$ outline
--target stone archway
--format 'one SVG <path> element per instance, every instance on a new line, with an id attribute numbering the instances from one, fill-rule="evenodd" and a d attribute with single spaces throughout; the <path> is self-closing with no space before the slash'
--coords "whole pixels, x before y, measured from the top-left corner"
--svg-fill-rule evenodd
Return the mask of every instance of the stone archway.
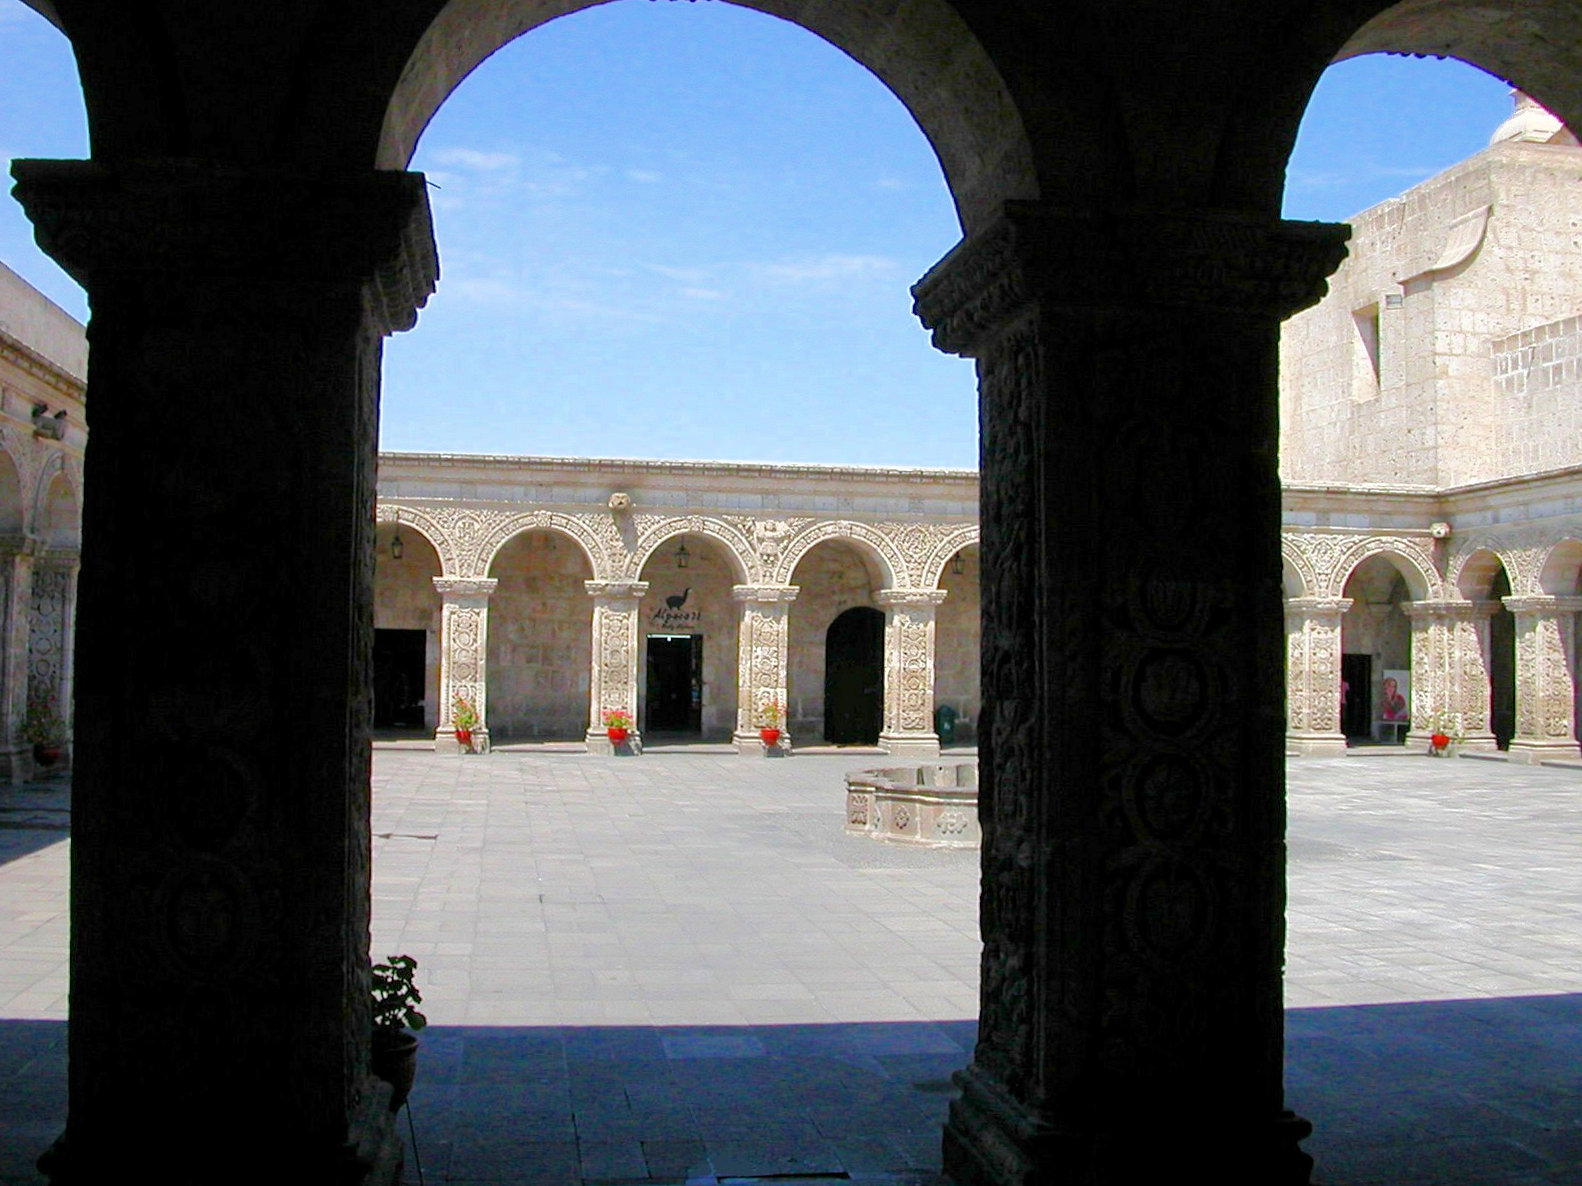
<path id="1" fill-rule="evenodd" d="M 442 572 L 441 559 L 431 540 L 412 524 L 381 522 L 377 528 L 374 552 L 373 728 L 423 730 L 431 734 L 438 726 L 440 710 L 441 638 L 442 602 L 433 582 Z"/>
<path id="2" fill-rule="evenodd" d="M 825 632 L 823 695 L 823 740 L 833 744 L 877 744 L 884 721 L 884 614 L 876 609 L 859 606 L 845 610 L 832 621 Z"/>

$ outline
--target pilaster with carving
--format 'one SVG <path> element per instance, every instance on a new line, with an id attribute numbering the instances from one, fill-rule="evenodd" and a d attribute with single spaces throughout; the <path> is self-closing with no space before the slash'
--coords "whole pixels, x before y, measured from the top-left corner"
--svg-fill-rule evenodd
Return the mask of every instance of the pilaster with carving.
<path id="1" fill-rule="evenodd" d="M 1405 603 L 1401 606 L 1411 623 L 1411 659 L 1412 681 L 1408 746 L 1428 747 L 1430 736 L 1443 725 L 1462 737 L 1465 748 L 1492 751 L 1497 747 L 1489 727 L 1490 687 L 1487 666 L 1487 628 L 1492 606 L 1479 602 L 1440 600 Z"/>
<path id="2" fill-rule="evenodd" d="M 1575 617 L 1582 604 L 1582 597 L 1535 595 L 1503 597 L 1504 606 L 1515 615 L 1517 728 L 1508 750 L 1511 760 L 1536 763 L 1548 758 L 1577 758 L 1579 750 L 1575 727 Z"/>
<path id="3" fill-rule="evenodd" d="M 15 193 L 35 225 L 39 242 L 90 294 L 94 447 L 84 460 L 83 551 L 92 558 L 78 579 L 71 966 L 73 1017 L 105 1019 L 70 1031 L 69 1134 L 42 1163 L 55 1181 L 108 1181 L 130 1164 L 157 1162 L 171 1179 L 299 1177 L 355 1183 L 394 1182 L 402 1156 L 385 1086 L 369 1074 L 370 714 L 373 563 L 378 382 L 382 335 L 411 325 L 436 273 L 423 178 L 394 171 L 293 172 L 290 168 L 142 157 L 135 161 L 14 161 Z M 269 1109 L 248 1108 L 216 1085 L 243 1081 Z M 69 598 L 69 581 L 38 575 L 34 594 Z M 147 546 L 148 539 L 181 540 L 179 554 Z"/>
<path id="4" fill-rule="evenodd" d="M 786 712 L 787 702 L 788 609 L 800 590 L 794 585 L 737 585 L 732 588 L 733 599 L 740 605 L 738 675 L 738 714 L 733 740 L 737 753 L 755 757 L 765 752 L 759 730 L 767 723 L 766 710 L 775 705 L 779 713 L 774 726 L 781 729 L 780 747 L 789 749 L 791 740 Z"/>
<path id="5" fill-rule="evenodd" d="M 649 589 L 648 581 L 584 581 L 588 594 L 593 597 L 590 719 L 585 741 L 588 752 L 610 755 L 616 751 L 608 738 L 603 718 L 605 711 L 619 710 L 627 713 L 634 721 L 629 734 L 633 752 L 640 752 L 641 737 L 638 720 L 638 678 L 639 602 Z"/>
<path id="6" fill-rule="evenodd" d="M 945 600 L 946 591 L 938 588 L 912 589 L 891 588 L 878 591 L 875 602 L 887 612 L 884 640 L 884 722 L 878 743 L 892 755 L 907 759 L 937 757 L 940 751 L 939 739 L 933 725 L 935 654 L 935 623 L 937 607 Z"/>
<path id="7" fill-rule="evenodd" d="M 32 618 L 35 540 L 21 540 L 16 550 L 5 554 L 2 561 L 5 580 L 5 603 L 0 638 L 0 702 L 0 776 L 12 782 L 30 777 L 32 770 L 31 747 L 26 738 L 26 719 L 29 682 L 29 634 Z"/>
<path id="8" fill-rule="evenodd" d="M 1296 752 L 1311 755 L 1332 755 L 1345 753 L 1346 739 L 1341 729 L 1341 619 L 1352 603 L 1350 598 L 1305 597 L 1288 599 L 1285 604 L 1287 650 L 1286 673 L 1287 746 Z"/>
<path id="9" fill-rule="evenodd" d="M 1169 1180 L 1186 1164 L 1212 1165 L 1224 1180 L 1305 1183 L 1312 1162 L 1297 1146 L 1309 1127 L 1282 1108 L 1284 686 L 1275 376 L 1280 319 L 1322 295 L 1325 277 L 1344 256 L 1345 227 L 1120 210 L 1089 214 L 1010 202 L 1002 220 L 955 250 L 913 290 L 938 346 L 979 360 L 982 445 L 983 708 L 980 716 L 983 958 L 979 1041 L 945 1130 L 944 1169 L 958 1183 Z M 1139 1117 L 1137 1100 L 1162 1101 Z"/>
<path id="10" fill-rule="evenodd" d="M 488 604 L 499 582 L 492 578 L 437 578 L 432 581 L 442 600 L 438 723 L 435 736 L 435 752 L 459 755 L 461 747 L 457 740 L 454 713 L 457 698 L 463 699 L 473 708 L 478 722 L 472 731 L 472 748 L 479 753 L 488 752 L 490 745 L 487 702 Z"/>

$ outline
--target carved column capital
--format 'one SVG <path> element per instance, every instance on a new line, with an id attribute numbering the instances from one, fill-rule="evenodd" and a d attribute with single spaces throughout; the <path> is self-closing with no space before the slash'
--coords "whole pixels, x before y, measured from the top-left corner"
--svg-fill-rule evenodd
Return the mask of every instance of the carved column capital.
<path id="1" fill-rule="evenodd" d="M 410 329 L 437 280 L 438 266 L 423 175 L 375 170 L 327 176 L 272 169 L 231 167 L 180 159 L 160 159 L 112 164 L 67 160 L 21 160 L 12 162 L 16 196 L 35 225 L 40 246 L 95 296 L 107 285 L 148 280 L 179 287 L 201 279 L 228 280 L 240 286 L 347 284 L 360 285 L 374 325 L 384 334 Z"/>
<path id="2" fill-rule="evenodd" d="M 947 597 L 947 590 L 935 588 L 912 589 L 906 588 L 886 588 L 878 591 L 875 595 L 875 602 L 882 607 L 938 607 Z"/>
<path id="3" fill-rule="evenodd" d="M 1000 218 L 979 234 L 961 243 L 913 287 L 914 312 L 933 333 L 935 346 L 946 352 L 974 356 L 1033 303 L 1088 309 L 1168 306 L 1262 313 L 1278 320 L 1317 302 L 1327 290 L 1326 279 L 1345 257 L 1350 228 L 1342 224 L 1267 220 L 1226 212 L 1168 212 L 1134 208 L 1103 212 L 1070 210 L 1030 201 L 1008 202 Z"/>
<path id="4" fill-rule="evenodd" d="M 1552 616 L 1582 611 L 1582 596 L 1529 595 L 1525 596 L 1508 596 L 1500 599 L 1507 610 L 1513 613 Z"/>
<path id="5" fill-rule="evenodd" d="M 739 602 L 774 603 L 780 602 L 787 603 L 794 601 L 800 591 L 800 586 L 784 585 L 732 585 L 732 598 Z"/>
<path id="6" fill-rule="evenodd" d="M 1301 597 L 1286 599 L 1285 604 L 1287 616 L 1317 616 L 1340 615 L 1349 611 L 1353 604 L 1353 599 L 1342 597 Z"/>
<path id="7" fill-rule="evenodd" d="M 616 601 L 629 600 L 633 601 L 638 600 L 645 596 L 649 588 L 649 581 L 622 581 L 584 580 L 584 586 L 589 596 Z"/>
<path id="8" fill-rule="evenodd" d="M 437 577 L 431 579 L 436 590 L 446 601 L 458 601 L 468 599 L 487 600 L 497 588 L 499 580 L 492 578 L 453 578 Z"/>
<path id="9" fill-rule="evenodd" d="M 1472 619 L 1487 611 L 1482 608 L 1489 603 L 1461 600 L 1442 599 L 1404 602 L 1399 605 L 1403 613 L 1410 618 L 1441 618 Z"/>

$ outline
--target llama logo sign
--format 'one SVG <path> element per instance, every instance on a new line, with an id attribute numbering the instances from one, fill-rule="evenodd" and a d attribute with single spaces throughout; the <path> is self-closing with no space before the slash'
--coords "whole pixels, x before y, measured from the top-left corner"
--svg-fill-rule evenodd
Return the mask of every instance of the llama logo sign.
<path id="1" fill-rule="evenodd" d="M 650 616 L 650 630 L 667 633 L 693 633 L 700 630 L 702 613 L 700 608 L 689 607 L 690 595 L 692 590 L 690 586 L 680 592 L 665 596 Z"/>

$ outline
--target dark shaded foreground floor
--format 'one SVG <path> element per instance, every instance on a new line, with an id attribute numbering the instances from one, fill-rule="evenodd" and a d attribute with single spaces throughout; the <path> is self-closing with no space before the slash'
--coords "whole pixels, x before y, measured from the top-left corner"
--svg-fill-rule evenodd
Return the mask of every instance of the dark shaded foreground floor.
<path id="1" fill-rule="evenodd" d="M 788 1177 L 803 1186 L 829 1180 L 922 1185 L 939 1182 L 939 1130 L 950 1095 L 949 1073 L 968 1059 L 975 1024 L 958 1022 L 727 1027 L 433 1027 L 425 1033 L 411 1112 L 427 1182 L 565 1186 L 623 1183 L 688 1183 L 698 1186 Z M 1317 1125 L 1305 1147 L 1319 1160 L 1314 1182 L 1329 1186 L 1558 1186 L 1582 1182 L 1582 994 L 1299 1009 L 1287 1011 L 1289 1103 Z M 65 1026 L 60 1022 L 0 1021 L 0 1183 L 38 1183 L 32 1161 L 59 1131 L 65 1111 Z M 409 1156 L 407 1182 L 418 1180 Z"/>

